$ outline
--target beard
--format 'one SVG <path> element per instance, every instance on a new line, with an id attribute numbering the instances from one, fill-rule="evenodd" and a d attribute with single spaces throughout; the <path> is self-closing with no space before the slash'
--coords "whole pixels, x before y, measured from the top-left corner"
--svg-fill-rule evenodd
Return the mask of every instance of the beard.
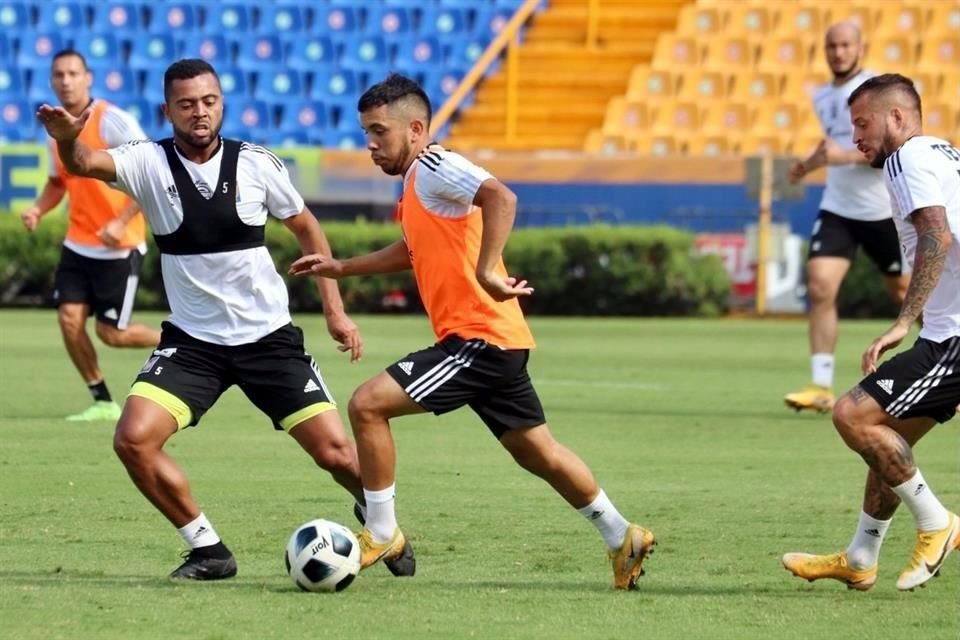
<path id="1" fill-rule="evenodd" d="M 859 60 L 855 60 L 845 69 L 831 69 L 834 79 L 839 80 L 843 80 L 851 78 L 859 68 Z"/>
<path id="2" fill-rule="evenodd" d="M 878 151 L 874 158 L 869 162 L 869 166 L 875 169 L 882 169 L 884 166 L 886 160 L 890 155 L 882 151 Z"/>
<path id="3" fill-rule="evenodd" d="M 217 140 L 222 126 L 222 120 L 215 125 L 211 124 L 208 133 L 202 136 L 196 135 L 192 131 L 180 129 L 175 126 L 173 128 L 177 138 L 186 145 L 198 150 L 207 148 Z"/>

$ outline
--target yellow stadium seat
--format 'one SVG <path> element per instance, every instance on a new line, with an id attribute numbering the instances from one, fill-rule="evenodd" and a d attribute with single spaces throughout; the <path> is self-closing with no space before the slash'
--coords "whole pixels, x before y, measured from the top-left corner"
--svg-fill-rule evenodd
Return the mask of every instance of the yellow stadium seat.
<path id="1" fill-rule="evenodd" d="M 737 3 L 726 5 L 721 9 L 724 16 L 724 33 L 730 36 L 739 36 L 751 39 L 758 39 L 763 37 L 772 30 L 772 16 L 770 11 L 764 6 Z"/>
<path id="2" fill-rule="evenodd" d="M 960 35 L 955 36 L 937 36 L 926 38 L 921 42 L 919 55 L 916 60 L 916 71 L 935 73 L 939 71 L 947 71 L 960 69 Z"/>
<path id="3" fill-rule="evenodd" d="M 942 76 L 938 73 L 917 71 L 908 74 L 910 78 L 913 82 L 922 100 L 934 100 L 939 99 L 941 91 L 942 81 Z"/>
<path id="4" fill-rule="evenodd" d="M 602 130 L 605 135 L 620 135 L 632 129 L 646 128 L 648 124 L 648 117 L 647 106 L 645 102 L 628 101 L 625 96 L 614 96 L 608 103 Z"/>
<path id="5" fill-rule="evenodd" d="M 735 135 L 749 130 L 752 122 L 752 108 L 749 103 L 730 101 L 708 105 L 702 110 L 699 129 L 703 133 L 713 135 L 720 135 L 725 133 Z"/>
<path id="6" fill-rule="evenodd" d="M 801 158 L 806 158 L 814 151 L 823 139 L 823 135 L 812 135 L 802 130 L 796 134 L 789 140 L 788 147 L 790 153 L 795 156 Z"/>
<path id="7" fill-rule="evenodd" d="M 735 147 L 731 139 L 724 135 L 705 135 L 701 134 L 691 136 L 686 143 L 686 153 L 690 156 L 702 156 L 711 157 L 730 154 L 736 151 Z"/>
<path id="8" fill-rule="evenodd" d="M 799 104 L 809 105 L 816 90 L 829 81 L 829 73 L 818 71 L 808 71 L 804 73 L 788 73 L 785 78 L 782 88 L 781 95 L 783 101 L 792 102 Z"/>
<path id="9" fill-rule="evenodd" d="M 816 5 L 798 2 L 780 4 L 776 10 L 775 17 L 775 25 L 773 33 L 780 36 L 798 37 L 808 42 L 822 42 L 825 28 L 829 17 L 829 12 Z"/>
<path id="10" fill-rule="evenodd" d="M 927 9 L 916 6 L 903 5 L 898 3 L 879 5 L 878 18 L 871 32 L 871 37 L 902 37 L 907 38 L 915 42 L 925 33 L 928 13 Z"/>
<path id="11" fill-rule="evenodd" d="M 731 80 L 730 99 L 745 102 L 761 100 L 771 100 L 780 98 L 783 83 L 783 76 L 778 73 L 755 71 L 733 73 Z"/>
<path id="12" fill-rule="evenodd" d="M 917 62 L 917 46 L 915 40 L 899 36 L 872 39 L 867 42 L 867 52 L 864 59 L 864 67 L 878 73 L 896 72 L 909 73 Z"/>
<path id="13" fill-rule="evenodd" d="M 695 67 L 700 63 L 700 48 L 697 37 L 676 35 L 671 33 L 662 33 L 658 38 L 655 49 L 651 68 L 668 70 L 687 69 Z"/>
<path id="14" fill-rule="evenodd" d="M 925 135 L 937 136 L 950 139 L 954 136 L 958 118 L 957 109 L 953 104 L 945 102 L 929 101 L 922 104 L 923 116 L 923 131 Z"/>
<path id="15" fill-rule="evenodd" d="M 751 132 L 744 136 L 739 143 L 739 148 L 740 154 L 746 156 L 766 154 L 777 155 L 781 155 L 787 153 L 789 148 L 789 139 L 785 136 L 775 133 L 757 133 Z"/>
<path id="16" fill-rule="evenodd" d="M 647 155 L 662 156 L 682 153 L 683 149 L 683 142 L 679 137 L 666 133 L 656 134 L 652 134 L 645 132 L 636 132 L 627 137 L 627 146 L 628 150 L 642 155 Z"/>
<path id="17" fill-rule="evenodd" d="M 928 8 L 929 14 L 927 24 L 927 31 L 924 37 L 943 36 L 948 36 L 950 35 L 960 37 L 960 3 L 956 2 L 929 2 L 929 0 L 921 0 Z"/>
<path id="18" fill-rule="evenodd" d="M 758 70 L 781 73 L 786 72 L 796 73 L 809 68 L 813 54 L 813 46 L 811 42 L 796 36 L 784 36 L 770 39 L 763 42 L 759 51 L 756 66 Z"/>
<path id="19" fill-rule="evenodd" d="M 718 71 L 693 71 L 685 74 L 681 80 L 681 85 L 677 96 L 679 100 L 688 101 L 711 101 L 725 98 L 729 94 L 730 76 Z"/>
<path id="20" fill-rule="evenodd" d="M 627 98 L 631 100 L 646 100 L 652 102 L 673 97 L 676 94 L 680 77 L 669 70 L 653 69 L 646 65 L 638 65 L 632 70 L 628 83 Z"/>
<path id="21" fill-rule="evenodd" d="M 588 153 L 611 154 L 621 152 L 626 149 L 626 142 L 625 137 L 621 135 L 615 136 L 607 136 L 600 128 L 590 129 L 585 139 L 584 146 L 584 151 Z"/>
<path id="22" fill-rule="evenodd" d="M 751 130 L 755 132 L 765 134 L 775 134 L 790 135 L 801 128 L 804 118 L 808 113 L 806 109 L 795 104 L 781 101 L 779 102 L 764 102 L 755 107 Z"/>
<path id="23" fill-rule="evenodd" d="M 838 2 L 834 0 L 829 0 L 826 5 L 829 7 L 831 24 L 846 20 L 854 23 L 859 26 L 863 33 L 868 34 L 872 33 L 877 19 L 877 15 L 878 11 L 876 7 L 877 3 L 854 3 Z"/>
<path id="24" fill-rule="evenodd" d="M 658 106 L 654 112 L 649 129 L 650 133 L 676 135 L 694 131 L 698 128 L 700 121 L 699 105 L 693 102 L 668 101 Z"/>
<path id="25" fill-rule="evenodd" d="M 955 69 L 950 72 L 943 74 L 939 89 L 938 99 L 942 101 L 956 105 L 960 105 L 960 69 Z"/>
<path id="26" fill-rule="evenodd" d="M 722 17 L 718 7 L 702 7 L 695 5 L 687 5 L 682 8 L 678 20 L 675 32 L 679 35 L 702 37 L 721 33 L 723 29 Z"/>
<path id="27" fill-rule="evenodd" d="M 751 41 L 744 37 L 724 37 L 709 40 L 706 45 L 702 61 L 702 65 L 704 69 L 729 72 L 738 69 L 747 69 L 752 68 L 754 64 L 756 47 Z"/>

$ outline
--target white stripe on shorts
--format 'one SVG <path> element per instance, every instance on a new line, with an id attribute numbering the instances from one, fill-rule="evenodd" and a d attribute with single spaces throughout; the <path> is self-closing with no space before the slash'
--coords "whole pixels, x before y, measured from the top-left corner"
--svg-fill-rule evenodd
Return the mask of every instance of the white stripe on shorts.
<path id="1" fill-rule="evenodd" d="M 139 279 L 137 274 L 128 276 L 122 304 L 117 323 L 117 328 L 123 330 L 128 327 L 132 313 Z"/>
<path id="2" fill-rule="evenodd" d="M 936 365 L 926 374 L 914 382 L 911 386 L 892 402 L 888 406 L 886 410 L 891 416 L 899 417 L 922 399 L 930 389 L 937 387 L 945 376 L 951 375 L 957 362 L 958 353 L 960 353 L 960 339 L 953 338 L 953 343 L 947 350 Z"/>
<path id="3" fill-rule="evenodd" d="M 448 356 L 442 361 L 429 370 L 423 375 L 409 384 L 404 390 L 415 402 L 419 402 L 455 375 L 459 371 L 470 366 L 476 356 L 487 344 L 482 341 L 467 341 L 456 354 Z"/>

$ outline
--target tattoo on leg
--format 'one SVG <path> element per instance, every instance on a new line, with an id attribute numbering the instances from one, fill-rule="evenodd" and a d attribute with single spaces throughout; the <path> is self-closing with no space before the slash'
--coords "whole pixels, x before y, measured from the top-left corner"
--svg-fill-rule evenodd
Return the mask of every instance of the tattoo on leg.
<path id="1" fill-rule="evenodd" d="M 879 475 L 871 469 L 868 473 L 865 488 L 862 510 L 869 515 L 879 520 L 888 520 L 892 518 L 900 503 L 900 499 L 883 481 Z"/>
<path id="2" fill-rule="evenodd" d="M 877 442 L 876 439 L 858 452 L 870 468 L 890 487 L 899 485 L 906 481 L 916 473 L 916 467 L 910 446 L 900 435 L 891 429 L 885 428 L 886 442 Z"/>
<path id="3" fill-rule="evenodd" d="M 859 385 L 857 385 L 849 391 L 846 395 L 852 400 L 854 404 L 859 404 L 866 399 L 870 397 Z"/>

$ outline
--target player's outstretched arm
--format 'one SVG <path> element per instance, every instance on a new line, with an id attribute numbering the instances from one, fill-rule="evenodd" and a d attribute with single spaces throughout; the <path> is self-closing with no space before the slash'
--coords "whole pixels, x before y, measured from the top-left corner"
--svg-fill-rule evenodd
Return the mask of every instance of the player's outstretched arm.
<path id="1" fill-rule="evenodd" d="M 345 312 L 343 302 L 336 281 L 314 273 L 316 283 L 322 300 L 328 331 L 333 339 L 339 343 L 339 351 L 351 351 L 351 362 L 357 362 L 362 356 L 362 339 L 358 328 Z M 329 256 L 331 252 L 328 240 L 321 226 L 309 209 L 304 207 L 300 213 L 284 220 L 284 225 L 294 233 L 304 254 Z"/>
<path id="2" fill-rule="evenodd" d="M 484 181 L 480 186 L 474 198 L 474 204 L 482 209 L 483 229 L 476 270 L 477 281 L 495 300 L 500 301 L 532 294 L 534 290 L 527 285 L 527 281 L 510 276 L 503 277 L 497 274 L 496 268 L 500 260 L 515 219 L 517 198 L 513 192 L 500 182 L 492 178 Z"/>
<path id="3" fill-rule="evenodd" d="M 59 204 L 66 193 L 66 188 L 62 181 L 54 177 L 49 177 L 40 195 L 32 206 L 29 207 L 21 213 L 21 220 L 27 230 L 31 232 L 35 230 L 43 216 Z"/>
<path id="4" fill-rule="evenodd" d="M 354 275 L 369 275 L 405 271 L 411 268 L 409 252 L 405 240 L 399 240 L 380 250 L 364 255 L 341 260 L 336 259 L 327 254 L 321 253 L 306 255 L 292 263 L 288 274 L 298 276 L 314 275 L 329 278 L 339 278 Z"/>
<path id="5" fill-rule="evenodd" d="M 98 179 L 109 182 L 115 182 L 117 177 L 115 164 L 112 156 L 104 151 L 91 149 L 77 139 L 92 112 L 88 109 L 79 117 L 75 117 L 63 108 L 43 104 L 37 109 L 37 119 L 43 125 L 50 137 L 57 141 L 58 153 L 67 171 L 73 175 Z"/>
<path id="6" fill-rule="evenodd" d="M 946 210 L 944 206 L 931 206 L 918 209 L 912 213 L 909 219 L 916 229 L 917 235 L 917 242 L 911 278 L 901 310 L 893 326 L 871 344 L 862 356 L 862 369 L 865 374 L 875 370 L 880 356 L 886 351 L 897 346 L 908 333 L 911 326 L 921 316 L 925 303 L 941 277 L 948 252 L 952 243 L 952 238 L 946 217 Z"/>

